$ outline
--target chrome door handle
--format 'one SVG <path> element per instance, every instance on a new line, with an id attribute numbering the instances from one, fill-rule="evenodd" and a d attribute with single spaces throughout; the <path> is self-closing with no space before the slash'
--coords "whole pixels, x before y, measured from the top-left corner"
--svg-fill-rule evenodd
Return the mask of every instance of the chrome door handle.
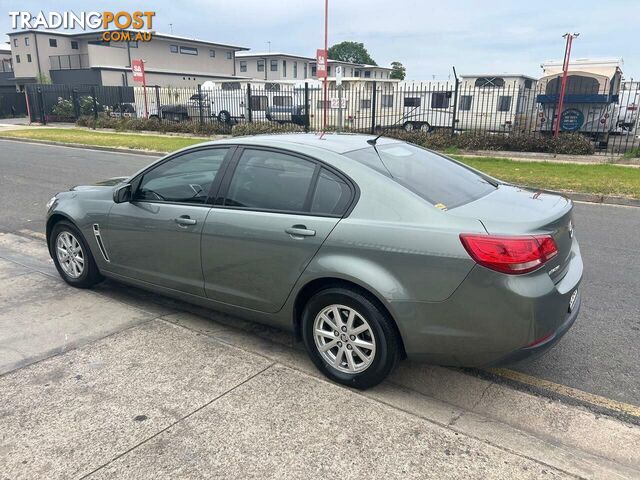
<path id="1" fill-rule="evenodd" d="M 193 219 L 191 219 L 188 215 L 184 215 L 177 218 L 175 218 L 175 222 L 180 225 L 183 226 L 193 225 L 197 224 L 197 220 Z"/>
<path id="2" fill-rule="evenodd" d="M 303 225 L 295 225 L 285 229 L 285 232 L 294 238 L 298 238 L 314 236 L 317 234 L 315 230 L 308 229 Z"/>

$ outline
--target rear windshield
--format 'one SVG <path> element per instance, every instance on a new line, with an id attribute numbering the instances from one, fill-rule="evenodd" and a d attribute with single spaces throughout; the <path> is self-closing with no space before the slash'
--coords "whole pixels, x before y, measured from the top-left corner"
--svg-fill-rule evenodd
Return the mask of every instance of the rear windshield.
<path id="1" fill-rule="evenodd" d="M 345 153 L 345 155 L 366 165 L 393 179 L 437 207 L 443 209 L 450 209 L 470 202 L 494 191 L 496 187 L 487 179 L 453 161 L 424 149 L 407 143 L 394 143 L 376 147 L 379 155 L 373 147 L 366 148 Z"/>

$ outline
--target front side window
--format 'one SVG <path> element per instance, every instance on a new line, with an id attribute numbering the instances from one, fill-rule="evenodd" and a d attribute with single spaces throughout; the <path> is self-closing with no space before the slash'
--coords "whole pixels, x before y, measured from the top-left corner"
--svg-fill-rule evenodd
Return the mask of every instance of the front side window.
<path id="1" fill-rule="evenodd" d="M 463 111 L 467 111 L 471 110 L 471 108 L 473 96 L 469 95 L 461 95 L 460 98 L 460 103 L 459 110 Z"/>
<path id="2" fill-rule="evenodd" d="M 377 150 L 370 147 L 346 153 L 345 155 L 370 167 L 382 174 L 390 178 L 434 205 L 443 205 L 449 209 L 465 204 L 490 193 L 495 190 L 495 186 L 487 179 L 450 159 L 411 144 L 403 143 L 394 143 L 377 146 Z"/>
<path id="3" fill-rule="evenodd" d="M 510 111 L 512 97 L 510 96 L 499 96 L 498 98 L 497 107 L 497 111 L 502 112 L 506 112 Z"/>
<path id="4" fill-rule="evenodd" d="M 135 196 L 135 200 L 142 201 L 160 201 L 182 203 L 204 204 L 207 200 L 210 188 L 228 150 L 227 148 L 200 150 L 183 154 L 159 165 L 150 171 L 144 174 Z"/>
<path id="5" fill-rule="evenodd" d="M 235 170 L 225 201 L 225 205 L 252 209 L 297 212 L 305 211 L 305 204 L 316 167 L 314 163 L 294 156 L 276 152 L 246 149 L 243 154 Z"/>

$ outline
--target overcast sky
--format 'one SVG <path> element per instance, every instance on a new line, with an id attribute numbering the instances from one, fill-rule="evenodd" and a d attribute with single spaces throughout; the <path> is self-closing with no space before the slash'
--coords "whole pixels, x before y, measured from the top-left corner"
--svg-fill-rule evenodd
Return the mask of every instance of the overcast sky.
<path id="1" fill-rule="evenodd" d="M 580 36 L 574 43 L 573 58 L 623 58 L 625 78 L 637 78 L 640 73 L 639 23 L 640 17 L 640 0 L 563 0 L 525 2 L 517 0 L 504 1 L 438 0 L 413 1 L 405 0 L 330 0 L 329 27 L 329 45 L 345 40 L 362 41 L 378 64 L 387 65 L 396 59 L 407 67 L 408 80 L 448 79 L 454 64 L 459 73 L 522 73 L 540 77 L 540 62 L 551 59 L 560 59 L 564 51 L 563 33 L 579 32 Z M 3 7 L 2 28 L 8 33 L 11 27 L 8 12 L 18 9 L 35 13 L 39 11 L 128 10 L 156 10 L 154 30 L 170 34 L 170 23 L 174 34 L 239 45 L 262 51 L 267 50 L 267 41 L 271 41 L 271 50 L 314 56 L 315 49 L 323 46 L 323 0 L 183 0 L 144 2 L 116 2 L 0 0 Z"/>

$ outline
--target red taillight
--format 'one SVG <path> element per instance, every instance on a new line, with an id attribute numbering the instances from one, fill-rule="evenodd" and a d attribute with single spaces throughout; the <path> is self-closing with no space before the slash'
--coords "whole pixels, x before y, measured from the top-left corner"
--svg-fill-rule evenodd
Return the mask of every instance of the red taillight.
<path id="1" fill-rule="evenodd" d="M 522 274 L 535 270 L 552 258 L 558 253 L 556 244 L 550 235 L 529 236 L 499 236 L 468 234 L 460 234 L 460 240 L 471 257 L 479 264 L 496 271 L 509 274 Z"/>

